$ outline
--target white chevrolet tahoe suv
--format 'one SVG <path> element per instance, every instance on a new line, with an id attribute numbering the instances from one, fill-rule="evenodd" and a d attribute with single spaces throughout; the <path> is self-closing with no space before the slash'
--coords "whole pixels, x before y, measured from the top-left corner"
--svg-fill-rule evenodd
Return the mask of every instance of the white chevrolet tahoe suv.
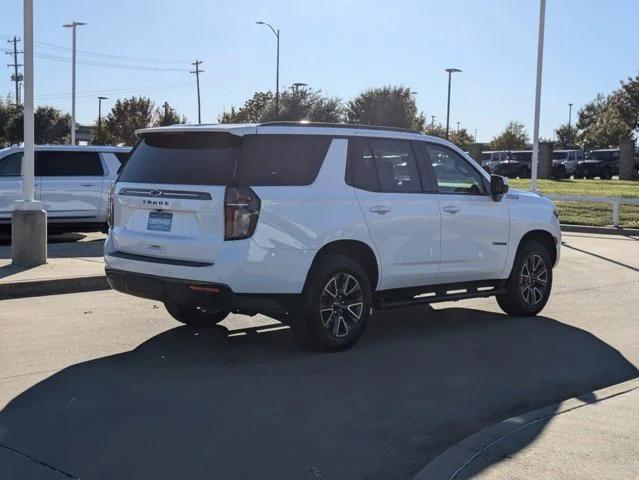
<path id="1" fill-rule="evenodd" d="M 43 202 L 50 230 L 72 230 L 77 229 L 106 230 L 106 221 L 108 193 L 122 163 L 126 163 L 131 147 L 84 146 L 43 145 L 35 147 L 35 198 Z M 11 147 L 0 150 L 0 226 L 9 227 L 16 200 L 22 199 L 22 185 L 21 168 L 23 152 L 23 147 Z"/>
<path id="2" fill-rule="evenodd" d="M 160 127 L 138 131 L 140 139 L 114 187 L 111 200 L 111 226 L 105 247 L 106 271 L 111 286 L 118 291 L 163 302 L 173 318 L 188 325 L 214 325 L 232 312 L 250 315 L 261 313 L 291 325 L 304 339 L 323 349 L 336 350 L 349 347 L 362 335 L 373 310 L 494 295 L 502 309 L 510 315 L 525 316 L 538 314 L 549 299 L 553 268 L 559 260 L 560 227 L 552 201 L 527 191 L 509 191 L 504 178 L 490 175 L 452 143 L 415 132 L 389 128 L 330 124 L 275 122 L 255 125 L 213 125 Z"/>

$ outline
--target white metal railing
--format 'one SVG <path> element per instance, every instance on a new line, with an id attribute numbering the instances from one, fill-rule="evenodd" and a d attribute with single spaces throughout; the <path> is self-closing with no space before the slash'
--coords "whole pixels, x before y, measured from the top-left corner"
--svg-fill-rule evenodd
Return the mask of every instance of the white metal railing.
<path id="1" fill-rule="evenodd" d="M 550 195 L 544 195 L 544 196 L 554 201 L 567 201 L 576 202 L 599 203 L 609 203 L 613 205 L 612 216 L 612 223 L 614 227 L 619 227 L 620 221 L 620 205 L 624 204 L 631 205 L 639 205 L 639 198 L 619 197 L 604 197 L 590 196 L 568 195 Z"/>

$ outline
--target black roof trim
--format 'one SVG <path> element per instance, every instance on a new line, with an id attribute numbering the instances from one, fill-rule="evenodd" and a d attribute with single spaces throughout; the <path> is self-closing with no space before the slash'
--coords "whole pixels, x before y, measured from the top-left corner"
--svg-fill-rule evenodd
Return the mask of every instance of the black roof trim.
<path id="1" fill-rule="evenodd" d="M 419 134 L 423 134 L 424 133 L 415 130 L 396 127 L 379 126 L 356 124 L 321 122 L 306 122 L 284 121 L 271 121 L 269 122 L 265 122 L 258 124 L 258 127 L 267 126 L 286 126 L 309 127 L 343 128 L 351 129 L 368 130 L 391 131 Z"/>

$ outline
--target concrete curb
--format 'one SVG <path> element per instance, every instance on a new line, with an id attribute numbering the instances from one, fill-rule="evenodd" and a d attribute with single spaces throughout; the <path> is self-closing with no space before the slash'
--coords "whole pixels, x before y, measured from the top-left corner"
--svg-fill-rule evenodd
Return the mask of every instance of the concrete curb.
<path id="1" fill-rule="evenodd" d="M 494 445 L 508 436 L 548 418 L 625 393 L 639 388 L 639 378 L 635 378 L 628 381 L 592 392 L 596 399 L 594 402 L 584 402 L 575 397 L 519 416 L 512 417 L 496 424 L 489 426 L 453 445 L 424 467 L 413 479 L 418 480 L 454 480 L 464 468 Z"/>
<path id="2" fill-rule="evenodd" d="M 630 229 L 610 227 L 603 227 L 579 225 L 573 225 L 561 224 L 561 230 L 564 232 L 587 233 L 598 234 L 619 235 L 626 236 L 639 236 L 639 229 Z"/>
<path id="3" fill-rule="evenodd" d="M 110 289 L 105 275 L 95 275 L 93 276 L 71 277 L 55 279 L 37 280 L 0 284 L 0 300 L 29 297 L 62 294 L 104 290 Z"/>

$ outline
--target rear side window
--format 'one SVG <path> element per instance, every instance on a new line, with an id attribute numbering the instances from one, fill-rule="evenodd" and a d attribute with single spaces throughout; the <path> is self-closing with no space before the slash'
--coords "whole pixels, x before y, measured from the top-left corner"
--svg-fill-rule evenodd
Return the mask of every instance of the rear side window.
<path id="1" fill-rule="evenodd" d="M 37 151 L 35 154 L 35 176 L 103 176 L 103 169 L 98 152 L 66 151 Z"/>
<path id="2" fill-rule="evenodd" d="M 309 185 L 313 183 L 321 167 L 331 142 L 332 138 L 324 135 L 248 135 L 244 137 L 241 156 L 237 170 L 237 180 L 239 184 L 253 186 L 282 186 Z"/>
<path id="3" fill-rule="evenodd" d="M 130 182 L 198 185 L 225 185 L 232 182 L 236 163 L 239 157 L 242 138 L 228 133 L 161 133 L 146 135 L 141 139 L 121 173 L 119 181 Z"/>
<path id="4" fill-rule="evenodd" d="M 381 191 L 388 192 L 421 192 L 421 185 L 414 155 L 410 143 L 406 141 L 394 140 L 370 140 L 370 143 L 377 168 L 378 177 Z"/>
<path id="5" fill-rule="evenodd" d="M 349 140 L 347 171 L 347 183 L 357 188 L 370 191 L 379 191 L 379 184 L 373 155 L 367 140 L 355 138 Z"/>
<path id="6" fill-rule="evenodd" d="M 23 153 L 21 152 L 19 153 L 15 153 L 4 158 L 0 159 L 0 177 L 9 176 L 21 176 L 21 165 Z"/>
<path id="7" fill-rule="evenodd" d="M 224 185 L 235 184 L 251 186 L 309 185 L 315 180 L 331 142 L 331 137 L 316 135 L 249 135 L 242 137 L 223 132 L 217 133 L 208 132 L 204 133 L 167 133 L 149 134 L 143 137 L 120 175 L 120 181 L 131 182 L 198 185 Z"/>

